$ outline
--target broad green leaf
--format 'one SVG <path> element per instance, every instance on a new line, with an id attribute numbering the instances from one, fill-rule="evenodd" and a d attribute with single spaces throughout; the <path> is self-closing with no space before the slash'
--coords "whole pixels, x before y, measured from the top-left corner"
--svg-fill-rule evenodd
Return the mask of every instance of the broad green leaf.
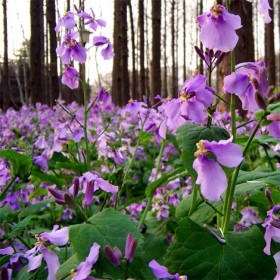
<path id="1" fill-rule="evenodd" d="M 122 252 L 124 249 L 127 235 L 130 231 L 138 240 L 138 245 L 142 243 L 142 236 L 137 228 L 135 223 L 130 220 L 129 216 L 121 214 L 119 211 L 115 211 L 112 209 L 105 209 L 105 210 L 95 215 L 89 219 L 89 223 L 74 225 L 69 227 L 69 238 L 73 247 L 73 251 L 78 255 L 79 260 L 84 260 L 87 256 L 91 247 L 95 241 L 97 243 L 101 246 L 109 245 L 112 247 L 117 246 Z"/>
<path id="2" fill-rule="evenodd" d="M 61 279 L 67 280 L 72 279 L 72 275 L 71 277 L 70 272 L 72 269 L 76 269 L 80 262 L 78 259 L 76 254 L 74 254 L 62 264 L 61 265 L 56 274 L 56 279 L 59 280 L 63 280 Z"/>
<path id="3" fill-rule="evenodd" d="M 31 172 L 32 166 L 32 161 L 31 157 L 23 154 L 21 154 L 13 150 L 0 150 L 0 157 L 4 158 L 6 160 L 10 161 L 12 166 L 12 172 L 13 176 L 18 177 L 22 180 L 25 181 L 27 180 Z"/>
<path id="4" fill-rule="evenodd" d="M 196 173 L 192 166 L 195 158 L 194 155 L 197 149 L 196 144 L 201 140 L 216 141 L 229 139 L 230 137 L 229 133 L 225 129 L 218 127 L 213 127 L 209 128 L 200 126 L 195 124 L 186 124 L 179 127 L 176 134 L 176 138 L 180 149 L 181 150 L 183 162 L 189 173 L 192 177 L 196 177 Z"/>
<path id="5" fill-rule="evenodd" d="M 30 222 L 34 217 L 35 216 L 28 216 L 14 226 L 12 230 L 9 234 L 9 238 L 13 238 L 17 236 L 27 227 Z"/>
<path id="6" fill-rule="evenodd" d="M 189 279 L 219 279 L 223 280 L 234 279 L 273 279 L 276 273 L 274 260 L 272 256 L 268 256 L 262 252 L 265 245 L 263 231 L 256 226 L 244 232 L 238 233 L 230 232 L 226 233 L 225 237 L 226 243 L 222 244 L 211 234 L 204 228 L 200 226 L 188 218 L 180 220 L 179 226 L 174 237 L 174 241 L 167 251 L 165 264 L 172 273 L 178 272 L 181 275 L 187 275 Z"/>
<path id="7" fill-rule="evenodd" d="M 235 189 L 234 196 L 235 197 L 239 197 L 245 194 L 252 194 L 257 192 L 261 189 L 265 187 L 266 185 L 265 181 L 259 180 L 257 181 L 249 181 L 245 183 L 237 184 Z"/>
<path id="8" fill-rule="evenodd" d="M 279 114 L 280 112 L 280 102 L 279 102 L 272 104 L 268 105 L 267 110 L 271 113 L 275 114 Z"/>
<path id="9" fill-rule="evenodd" d="M 138 239 L 138 244 L 137 248 L 138 255 L 129 267 L 131 271 L 139 270 L 139 275 L 143 274 L 139 269 L 143 268 L 145 270 L 143 261 L 140 254 L 141 244 L 143 243 L 143 239 L 142 235 L 137 228 L 135 223 L 130 220 L 129 216 L 121 214 L 120 212 L 112 209 L 105 209 L 105 210 L 95 215 L 89 219 L 89 223 L 74 225 L 69 227 L 69 238 L 73 247 L 73 251 L 77 254 L 79 261 L 85 260 L 93 243 L 95 242 L 101 245 L 98 263 L 95 265 L 95 269 L 99 277 L 102 277 L 104 272 L 115 279 L 124 278 L 124 272 L 118 267 L 113 266 L 107 259 L 104 254 L 104 246 L 108 245 L 112 247 L 118 247 L 122 252 L 124 257 L 124 250 L 127 236 L 130 231 L 134 237 Z M 142 277 L 138 279 L 146 279 Z"/>

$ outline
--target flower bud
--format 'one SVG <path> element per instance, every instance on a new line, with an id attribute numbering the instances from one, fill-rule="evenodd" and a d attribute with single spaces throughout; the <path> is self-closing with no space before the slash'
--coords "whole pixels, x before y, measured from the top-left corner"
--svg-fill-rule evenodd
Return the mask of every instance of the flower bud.
<path id="1" fill-rule="evenodd" d="M 260 108 L 264 110 L 266 110 L 266 103 L 264 99 L 258 90 L 257 90 L 255 94 L 255 98 L 257 103 L 259 107 Z"/>
<path id="2" fill-rule="evenodd" d="M 64 196 L 65 203 L 67 204 L 69 208 L 75 209 L 76 208 L 76 204 L 72 197 L 67 193 L 65 193 Z"/>
<path id="3" fill-rule="evenodd" d="M 77 197 L 79 190 L 79 179 L 77 177 L 74 179 L 73 186 L 73 196 L 76 197 Z"/>
<path id="4" fill-rule="evenodd" d="M 137 239 L 133 237 L 133 234 L 131 233 L 129 233 L 126 240 L 125 251 L 125 259 L 126 259 L 130 262 L 132 262 L 135 252 L 137 245 Z"/>
<path id="5" fill-rule="evenodd" d="M 280 121 L 280 114 L 274 113 L 275 114 L 270 114 L 267 116 L 267 120 L 272 121 Z"/>
<path id="6" fill-rule="evenodd" d="M 48 188 L 48 190 L 55 198 L 59 200 L 63 200 L 63 196 L 62 192 L 54 188 Z"/>
<path id="7" fill-rule="evenodd" d="M 273 97 L 274 86 L 269 86 L 267 93 L 267 96 L 268 98 Z"/>
<path id="8" fill-rule="evenodd" d="M 275 101 L 279 101 L 280 99 L 280 92 L 277 93 L 271 96 L 268 100 L 268 104 L 271 104 L 275 102 Z"/>
<path id="9" fill-rule="evenodd" d="M 104 248 L 104 250 L 105 254 L 108 259 L 113 265 L 118 266 L 121 264 L 120 259 L 122 255 L 121 251 L 116 247 L 113 248 L 113 249 L 108 245 L 107 244 Z"/>
<path id="10" fill-rule="evenodd" d="M 201 49 L 196 46 L 194 46 L 194 48 L 200 58 L 204 61 L 205 61 L 205 57 Z"/>

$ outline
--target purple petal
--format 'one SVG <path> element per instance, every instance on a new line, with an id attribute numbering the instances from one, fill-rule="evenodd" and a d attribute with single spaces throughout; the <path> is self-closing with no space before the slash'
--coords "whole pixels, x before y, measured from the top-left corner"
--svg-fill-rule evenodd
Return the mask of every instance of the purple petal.
<path id="1" fill-rule="evenodd" d="M 29 262 L 28 265 L 28 272 L 36 269 L 39 267 L 40 267 L 42 260 L 43 256 L 44 255 L 40 254 L 36 256 L 32 256 L 28 257 Z"/>
<path id="2" fill-rule="evenodd" d="M 53 252 L 46 248 L 42 248 L 41 251 L 43 255 L 45 261 L 46 261 L 48 269 L 48 276 L 47 280 L 56 280 L 56 273 L 60 266 L 60 264 L 57 255 Z"/>
<path id="3" fill-rule="evenodd" d="M 134 256 L 137 245 L 137 239 L 133 237 L 133 234 L 131 233 L 129 233 L 126 240 L 125 251 L 125 258 L 130 262 L 131 262 Z"/>
<path id="4" fill-rule="evenodd" d="M 71 89 L 75 89 L 79 87 L 79 74 L 75 68 L 68 66 L 67 66 L 62 76 L 61 82 L 66 85 Z"/>
<path id="5" fill-rule="evenodd" d="M 205 140 L 204 144 L 206 149 L 211 152 L 216 156 L 218 162 L 223 165 L 227 167 L 233 167 L 237 166 L 242 162 L 243 158 L 242 150 L 240 146 L 234 143 L 232 143 L 232 139 L 231 138 L 227 140 L 222 140 L 218 142 L 214 141 L 210 142 L 206 140 Z"/>
<path id="6" fill-rule="evenodd" d="M 186 102 L 187 104 L 187 110 L 189 118 L 194 122 L 198 124 L 202 124 L 204 120 L 206 117 L 206 113 L 204 113 L 205 108 L 204 105 L 203 105 L 194 98 L 192 98 L 192 100 Z"/>
<path id="7" fill-rule="evenodd" d="M 0 249 L 0 255 L 12 255 L 14 253 L 14 249 L 10 246 L 3 249 Z"/>
<path id="8" fill-rule="evenodd" d="M 110 246 L 106 245 L 104 248 L 104 251 L 106 256 L 113 265 L 118 266 L 121 264 L 120 259 L 122 255 L 121 251 L 116 247 L 112 249 Z"/>
<path id="9" fill-rule="evenodd" d="M 69 242 L 69 238 L 69 234 L 68 236 L 69 231 L 68 227 L 64 227 L 58 230 L 58 226 L 54 226 L 52 231 L 48 233 L 42 233 L 38 236 L 48 241 L 52 244 L 59 246 L 62 246 Z"/>
<path id="10" fill-rule="evenodd" d="M 269 10 L 271 10 L 271 8 L 269 4 L 268 0 L 259 0 L 258 7 L 259 12 L 262 16 L 264 20 L 265 23 L 270 23 L 272 19 L 271 18 L 269 14 Z"/>
<path id="11" fill-rule="evenodd" d="M 72 49 L 72 53 L 73 59 L 81 63 L 85 63 L 87 58 L 87 49 L 83 47 L 82 47 L 78 44 L 73 48 Z"/>
<path id="12" fill-rule="evenodd" d="M 90 206 L 92 204 L 93 200 L 94 186 L 94 182 L 92 181 L 88 182 L 87 183 L 87 184 L 84 198 L 82 203 L 84 207 L 85 206 Z"/>
<path id="13" fill-rule="evenodd" d="M 268 124 L 267 129 L 271 136 L 275 137 L 275 138 L 280 140 L 280 121 L 273 121 L 269 126 Z"/>
<path id="14" fill-rule="evenodd" d="M 108 43 L 108 38 L 103 36 L 94 36 L 93 40 L 93 44 L 96 46 L 101 46 Z"/>
<path id="15" fill-rule="evenodd" d="M 73 278 L 73 280 L 81 280 L 88 279 L 86 278 L 90 275 L 92 267 L 97 261 L 99 256 L 99 250 L 100 246 L 96 243 L 94 243 L 90 250 L 90 252 L 88 256 L 84 262 L 83 262 L 78 266 L 76 275 Z"/>
<path id="16" fill-rule="evenodd" d="M 159 264 L 154 260 L 152 260 L 149 264 L 149 266 L 152 270 L 155 277 L 158 278 L 166 278 L 171 279 L 175 276 L 169 273 L 167 268 Z"/>
<path id="17" fill-rule="evenodd" d="M 217 162 L 209 159 L 205 156 L 198 156 L 193 163 L 193 167 L 196 171 L 198 176 L 196 182 L 197 184 L 201 185 L 201 192 L 206 199 L 214 201 L 220 200 L 220 197 L 227 187 L 227 178 L 224 172 Z"/>
<path id="18" fill-rule="evenodd" d="M 101 19 L 97 19 L 96 22 L 97 22 L 99 26 L 104 27 L 106 27 L 106 21 L 105 21 Z"/>
<path id="19" fill-rule="evenodd" d="M 99 189 L 99 188 L 106 192 L 108 192 L 113 193 L 111 194 L 117 193 L 118 189 L 118 187 L 101 178 L 97 178 L 95 182 L 96 182 L 95 185 L 95 190 Z"/>
<path id="20" fill-rule="evenodd" d="M 114 55 L 113 48 L 111 43 L 108 43 L 107 48 L 106 46 L 103 50 L 102 48 L 101 54 L 105 60 L 110 60 Z"/>

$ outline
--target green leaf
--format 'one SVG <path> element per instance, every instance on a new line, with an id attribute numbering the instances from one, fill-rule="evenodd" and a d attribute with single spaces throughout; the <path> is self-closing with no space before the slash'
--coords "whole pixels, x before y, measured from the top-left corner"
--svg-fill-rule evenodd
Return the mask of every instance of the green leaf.
<path id="1" fill-rule="evenodd" d="M 13 150 L 1 150 L 0 153 L 0 157 L 4 158 L 6 160 L 10 161 L 12 166 L 12 173 L 14 177 L 18 177 L 25 182 L 28 178 L 31 172 L 32 166 L 32 160 L 30 156 L 24 155 L 17 152 Z"/>
<path id="2" fill-rule="evenodd" d="M 74 254 L 61 265 L 56 274 L 56 278 L 57 280 L 61 280 L 63 279 L 65 280 L 72 279 L 72 275 L 71 277 L 70 272 L 72 269 L 76 269 L 80 262 L 78 259 L 76 254 Z"/>
<path id="3" fill-rule="evenodd" d="M 192 166 L 195 158 L 194 155 L 197 149 L 196 144 L 201 140 L 216 141 L 229 139 L 230 137 L 229 133 L 225 129 L 218 127 L 213 127 L 209 128 L 200 126 L 195 124 L 186 124 L 179 127 L 176 134 L 176 138 L 180 149 L 181 150 L 183 162 L 189 173 L 192 177 L 196 177 L 196 173 Z"/>
<path id="4" fill-rule="evenodd" d="M 268 111 L 271 113 L 275 114 L 279 114 L 280 112 L 280 102 L 279 102 L 272 104 L 268 105 L 267 110 Z"/>
<path id="5" fill-rule="evenodd" d="M 222 279 L 273 279 L 276 273 L 274 260 L 272 256 L 268 256 L 262 252 L 265 244 L 262 230 L 255 226 L 247 231 L 240 233 L 228 232 L 225 236 L 226 243 L 222 244 L 211 234 L 204 228 L 200 226 L 188 218 L 181 220 L 175 235 L 174 241 L 167 251 L 165 264 L 172 273 L 178 272 L 181 275 L 187 275 L 189 279 Z"/>
<path id="6" fill-rule="evenodd" d="M 121 214 L 119 211 L 115 211 L 112 209 L 105 209 L 105 210 L 97 214 L 90 218 L 88 223 L 73 225 L 69 227 L 69 238 L 73 247 L 73 251 L 77 254 L 79 260 L 84 260 L 87 256 L 91 247 L 95 241 L 97 243 L 101 246 L 109 245 L 112 247 L 116 246 L 123 251 L 125 246 L 126 238 L 130 231 L 138 241 L 138 245 L 142 243 L 142 236 L 137 228 L 135 223 L 130 220 L 129 216 Z"/>
<path id="7" fill-rule="evenodd" d="M 103 273 L 105 273 L 114 279 L 119 279 L 124 277 L 124 272 L 118 267 L 113 266 L 107 259 L 104 254 L 104 246 L 108 245 L 112 247 L 118 247 L 122 252 L 123 257 L 124 255 L 124 250 L 127 236 L 130 231 L 138 241 L 137 250 L 138 254 L 137 256 L 129 267 L 132 272 L 137 270 L 139 275 L 142 275 L 141 269 L 145 270 L 144 263 L 141 257 L 140 251 L 141 247 L 140 247 L 143 242 L 143 237 L 136 226 L 136 224 L 130 220 L 129 216 L 121 214 L 120 212 L 109 208 L 95 215 L 89 219 L 89 223 L 74 225 L 69 227 L 69 238 L 73 247 L 73 252 L 77 254 L 79 261 L 84 261 L 88 254 L 90 249 L 94 242 L 98 243 L 101 247 L 98 262 L 94 267 L 98 276 L 99 277 L 103 277 Z M 137 279 L 145 279 L 144 276 Z"/>
<path id="8" fill-rule="evenodd" d="M 23 218 L 39 212 L 42 212 L 42 208 L 43 210 L 47 205 L 48 204 L 52 202 L 52 200 L 50 199 L 46 199 L 46 200 L 38 202 L 38 203 L 31 205 L 28 207 L 24 209 L 19 213 L 18 218 L 21 219 Z"/>
<path id="9" fill-rule="evenodd" d="M 30 222 L 34 217 L 35 216 L 27 216 L 27 217 L 23 219 L 23 220 L 16 224 L 12 230 L 9 235 L 9 238 L 13 238 L 17 236 L 27 227 Z"/>

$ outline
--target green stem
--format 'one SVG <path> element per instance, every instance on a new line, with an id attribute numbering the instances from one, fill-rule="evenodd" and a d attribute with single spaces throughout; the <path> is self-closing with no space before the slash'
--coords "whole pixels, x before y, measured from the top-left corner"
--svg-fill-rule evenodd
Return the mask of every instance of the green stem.
<path id="1" fill-rule="evenodd" d="M 235 188 L 239 172 L 242 162 L 235 168 L 235 169 L 232 175 L 231 183 L 226 193 L 224 208 L 224 212 L 223 210 L 224 216 L 223 225 L 222 229 L 224 233 L 227 231 L 230 219 L 231 214 L 231 210 Z M 260 119 L 249 138 L 244 148 L 243 152 L 243 156 L 245 156 L 253 139 L 259 128 L 261 123 L 266 116 L 266 115 Z"/>
<path id="2" fill-rule="evenodd" d="M 198 192 L 198 188 L 196 184 L 193 184 L 192 200 L 191 203 L 189 211 L 188 216 L 192 216 L 191 215 L 194 211 L 194 210 L 196 207 Z"/>
<path id="3" fill-rule="evenodd" d="M 231 120 L 231 126 L 232 130 L 233 142 L 235 142 L 237 128 L 236 130 L 236 115 L 235 110 L 236 104 L 236 99 L 235 94 L 231 94 L 230 106 Z M 235 71 L 235 53 L 233 51 L 230 53 L 231 67 L 231 73 Z"/>
<path id="4" fill-rule="evenodd" d="M 144 223 L 148 212 L 150 208 L 152 203 L 152 199 L 154 194 L 156 190 L 148 197 L 148 199 L 147 204 L 144 211 L 142 216 L 138 224 L 138 228 L 141 229 L 141 228 Z M 165 140 L 162 140 L 160 150 L 158 157 L 156 168 L 155 177 L 154 181 L 155 179 L 156 181 L 158 174 L 162 157 L 165 145 Z"/>
<path id="5" fill-rule="evenodd" d="M 0 201 L 1 201 L 5 198 L 6 194 L 8 191 L 10 187 L 15 181 L 17 178 L 17 176 L 15 176 L 6 186 L 2 192 L 1 191 L 0 197 Z"/>
<path id="6" fill-rule="evenodd" d="M 83 80 L 82 82 L 83 91 L 84 103 L 84 123 L 83 127 L 84 131 L 85 145 L 85 155 L 86 153 L 85 162 L 86 170 L 89 171 L 89 149 L 88 145 L 87 128 L 87 119 L 88 115 L 87 104 L 88 103 L 87 96 L 86 84 Z"/>
<path id="7" fill-rule="evenodd" d="M 276 169 L 275 169 L 270 157 L 267 150 L 266 145 L 262 145 L 262 146 L 264 150 L 269 163 L 270 167 L 272 170 L 272 171 L 276 171 Z"/>

